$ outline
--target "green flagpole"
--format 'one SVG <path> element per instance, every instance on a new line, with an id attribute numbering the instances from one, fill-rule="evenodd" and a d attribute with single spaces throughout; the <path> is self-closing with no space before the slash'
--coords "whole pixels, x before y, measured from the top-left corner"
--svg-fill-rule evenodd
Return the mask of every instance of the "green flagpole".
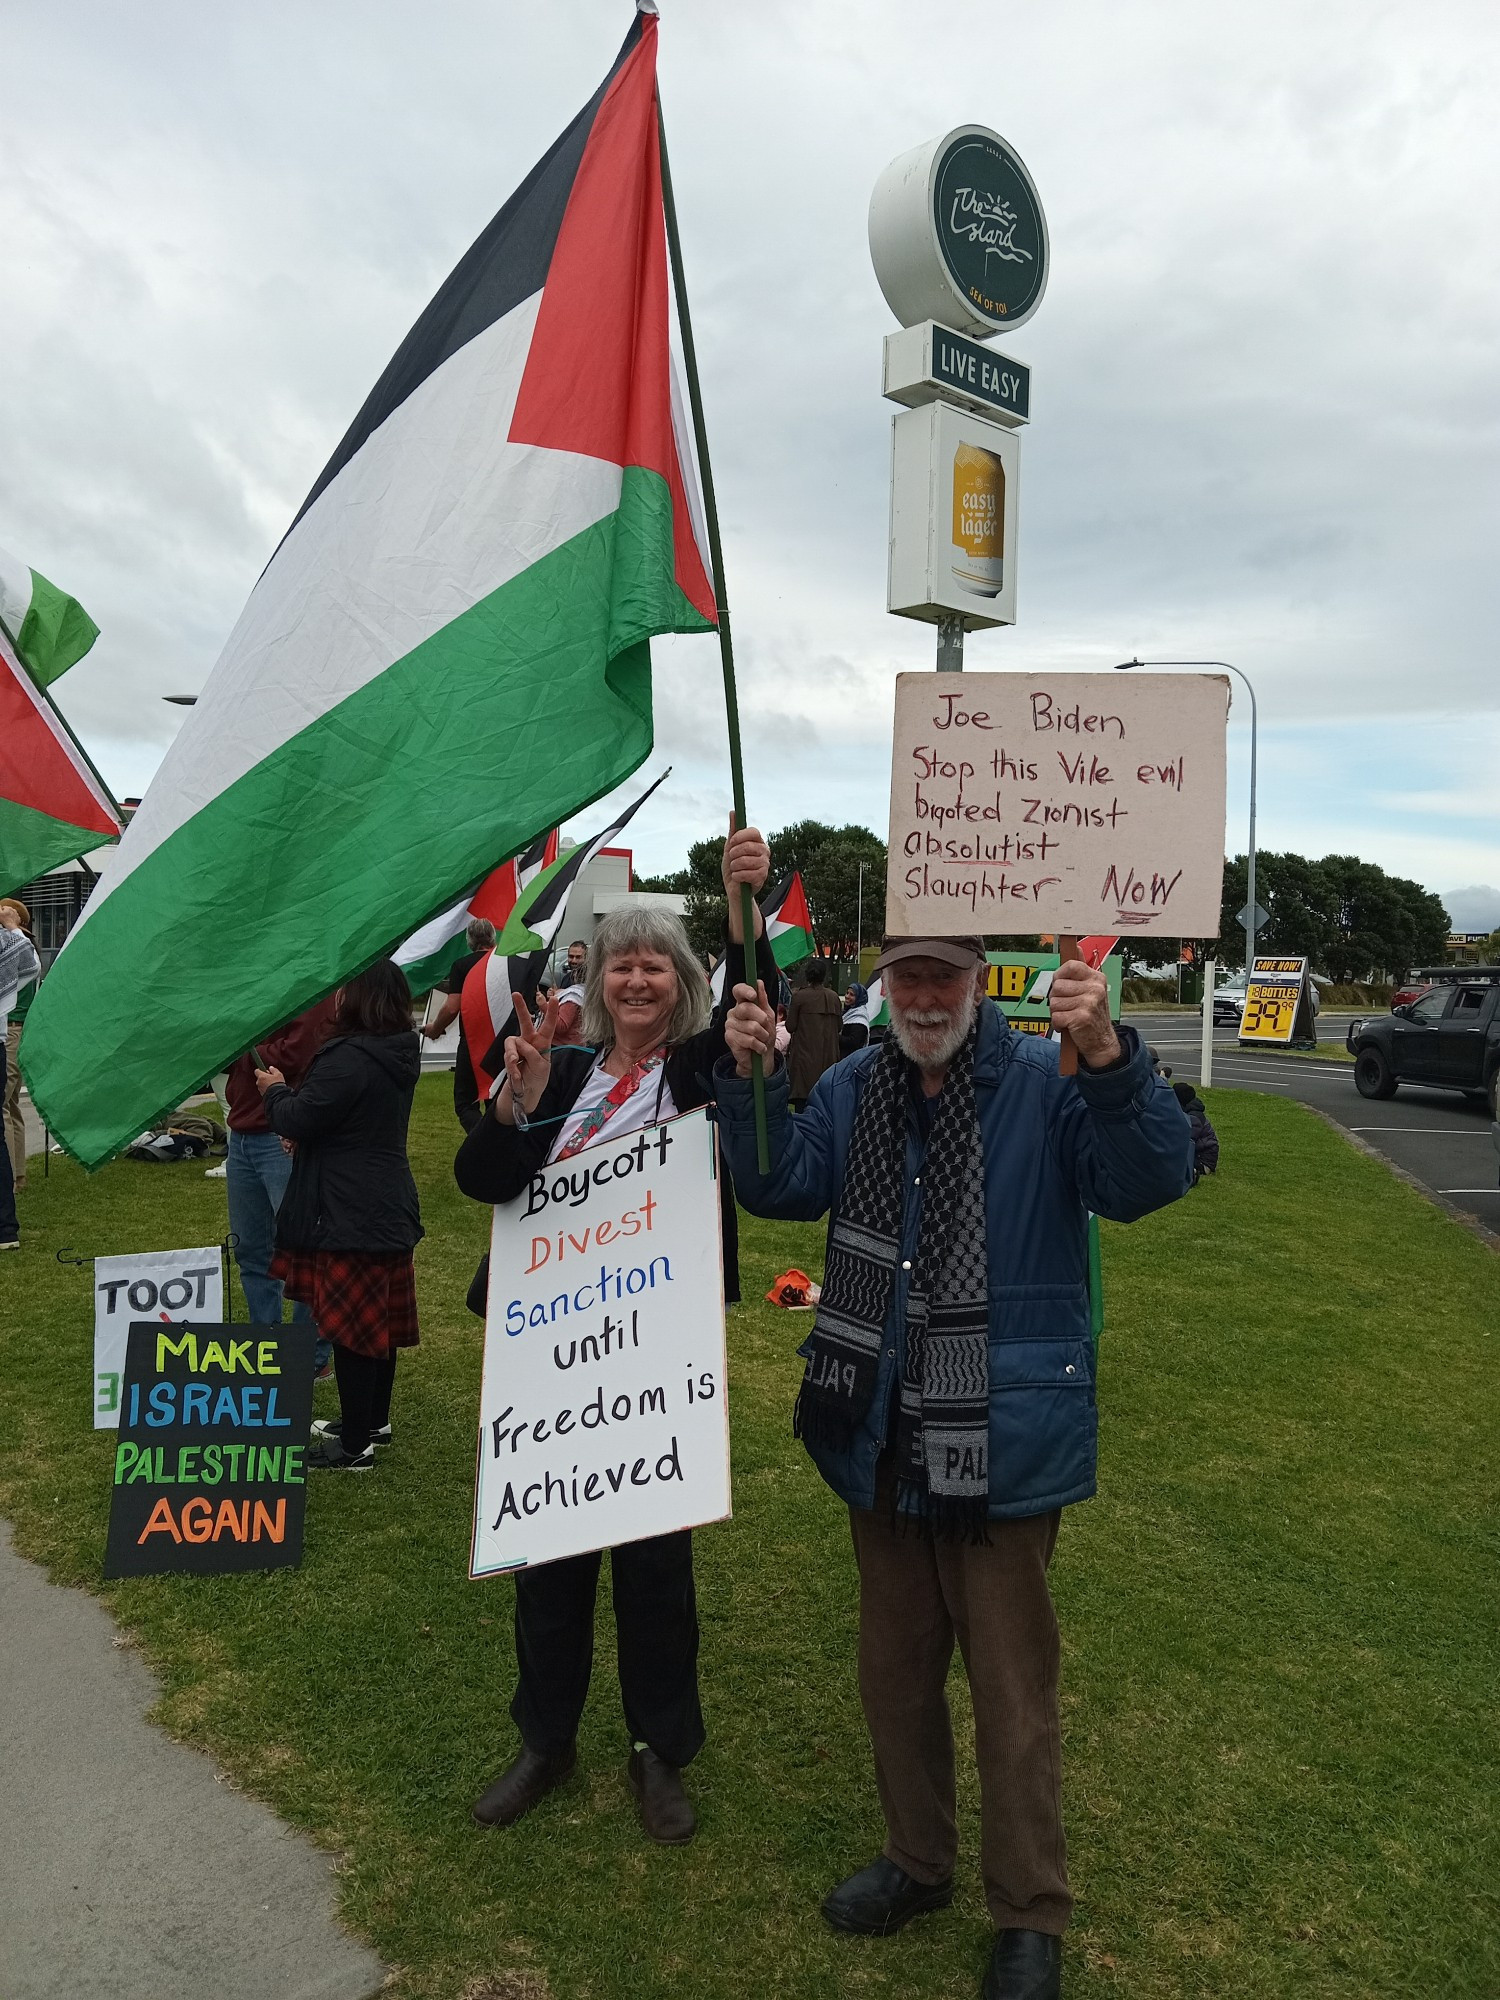
<path id="1" fill-rule="evenodd" d="M 735 824 L 738 829 L 748 825 L 730 622 L 719 526 L 701 396 L 662 111 L 657 94 L 658 130 L 665 220 L 711 558 L 727 718 Z M 758 1166 L 763 1175 L 770 1171 L 763 1061 L 759 1055 L 752 1057 L 752 1078 Z M 754 898 L 748 884 L 741 884 L 742 958 L 745 983 L 756 986 L 755 963 Z"/>

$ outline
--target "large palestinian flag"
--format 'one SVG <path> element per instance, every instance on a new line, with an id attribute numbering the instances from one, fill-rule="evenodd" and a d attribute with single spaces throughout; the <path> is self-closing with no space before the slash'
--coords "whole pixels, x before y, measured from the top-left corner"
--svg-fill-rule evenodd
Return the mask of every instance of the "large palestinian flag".
<path id="1" fill-rule="evenodd" d="M 22 1059 L 38 1108 L 78 1158 L 96 1165 L 273 1023 L 286 1019 L 459 899 L 495 862 L 622 782 L 652 747 L 649 636 L 710 628 L 715 616 L 694 481 L 671 381 L 669 288 L 655 89 L 657 22 L 638 14 L 610 76 L 467 253 L 397 351 L 261 576 L 223 654 L 32 1009 Z"/>
<path id="2" fill-rule="evenodd" d="M 8 893 L 55 866 L 100 846 L 120 834 L 118 811 L 56 711 L 27 672 L 5 633 L 0 631 L 0 894 Z"/>

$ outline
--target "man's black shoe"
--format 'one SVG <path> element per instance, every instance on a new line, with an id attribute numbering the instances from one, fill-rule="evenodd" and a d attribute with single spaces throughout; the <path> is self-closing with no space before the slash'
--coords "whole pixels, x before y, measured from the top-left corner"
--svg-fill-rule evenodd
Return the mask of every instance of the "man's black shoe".
<path id="1" fill-rule="evenodd" d="M 679 1769 L 648 1748 L 632 1750 L 627 1765 L 627 1779 L 637 1801 L 643 1826 L 649 1837 L 661 1844 L 680 1845 L 691 1841 L 697 1829 L 696 1813 L 684 1790 Z"/>
<path id="2" fill-rule="evenodd" d="M 555 1756 L 544 1756 L 523 1743 L 518 1755 L 472 1807 L 472 1818 L 483 1827 L 512 1825 L 573 1773 L 576 1762 L 576 1744 L 570 1744 L 565 1751 Z"/>
<path id="3" fill-rule="evenodd" d="M 1061 1990 L 1062 1937 L 1024 1929 L 1001 1929 L 995 1935 L 989 1965 L 981 1990 L 981 2000 L 1060 2000 Z"/>
<path id="4" fill-rule="evenodd" d="M 947 1907 L 954 1897 L 952 1876 L 936 1884 L 921 1883 L 883 1855 L 836 1887 L 822 1902 L 822 1915 L 834 1929 L 854 1935 L 877 1936 L 893 1934 L 918 1915 Z"/>

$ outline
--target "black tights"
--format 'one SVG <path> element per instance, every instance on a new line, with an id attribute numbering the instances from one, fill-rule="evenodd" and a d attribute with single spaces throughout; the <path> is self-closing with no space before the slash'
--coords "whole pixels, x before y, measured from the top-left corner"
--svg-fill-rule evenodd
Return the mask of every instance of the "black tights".
<path id="1" fill-rule="evenodd" d="M 373 1359 L 336 1342 L 333 1349 L 334 1370 L 339 1393 L 341 1418 L 340 1441 L 347 1452 L 358 1455 L 369 1443 L 372 1432 L 388 1423 L 396 1365 L 395 1352 L 386 1360 Z"/>

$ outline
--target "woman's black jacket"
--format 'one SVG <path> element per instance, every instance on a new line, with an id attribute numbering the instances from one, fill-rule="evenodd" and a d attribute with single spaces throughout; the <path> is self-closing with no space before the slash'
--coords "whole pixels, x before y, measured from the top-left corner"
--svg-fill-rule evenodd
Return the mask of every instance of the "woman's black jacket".
<path id="1" fill-rule="evenodd" d="M 417 1193 L 407 1158 L 407 1128 L 415 1088 L 420 1072 L 420 1043 L 414 1031 L 385 1036 L 360 1034 L 330 1038 L 315 1055 L 298 1090 L 274 1084 L 262 1100 L 272 1130 L 297 1142 L 292 1173 L 277 1215 L 276 1245 L 281 1249 L 386 1252 L 409 1251 L 423 1235 Z"/>
<path id="2" fill-rule="evenodd" d="M 562 1120 L 572 1108 L 597 1058 L 595 1049 L 565 1046 L 553 1049 L 549 1081 L 525 1131 L 497 1120 L 491 1103 L 459 1149 L 454 1175 L 462 1192 L 479 1201 L 498 1206 L 515 1199 L 543 1169 Z M 730 1004 L 732 977 L 726 977 L 724 996 L 704 1030 L 670 1050 L 663 1066 L 665 1085 L 678 1112 L 691 1111 L 712 1100 L 712 1067 L 727 1051 L 723 1024 Z M 722 1162 L 719 1177 L 723 1234 L 723 1256 L 726 1303 L 736 1303 L 740 1297 L 737 1256 L 737 1213 L 731 1180 Z M 772 993 L 781 974 L 764 936 L 757 941 L 757 974 Z M 483 1063 L 493 1076 L 503 1072 L 503 1040 L 499 1038 Z M 739 948 L 732 945 L 731 974 L 738 967 Z M 643 1088 L 658 1088 L 656 1079 L 648 1079 Z"/>

